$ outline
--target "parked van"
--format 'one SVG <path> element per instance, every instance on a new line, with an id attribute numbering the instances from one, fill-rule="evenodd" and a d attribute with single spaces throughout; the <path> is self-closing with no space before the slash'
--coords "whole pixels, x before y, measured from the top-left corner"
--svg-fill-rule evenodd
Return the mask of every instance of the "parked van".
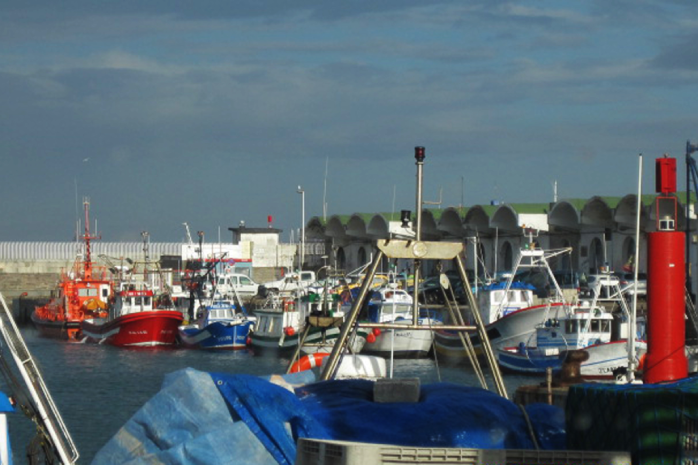
<path id="1" fill-rule="evenodd" d="M 218 281 L 216 284 L 216 289 L 219 294 L 223 296 L 232 296 L 234 288 L 240 298 L 247 299 L 252 297 L 258 293 L 259 284 L 255 282 L 247 275 L 236 273 L 227 273 L 218 276 Z"/>

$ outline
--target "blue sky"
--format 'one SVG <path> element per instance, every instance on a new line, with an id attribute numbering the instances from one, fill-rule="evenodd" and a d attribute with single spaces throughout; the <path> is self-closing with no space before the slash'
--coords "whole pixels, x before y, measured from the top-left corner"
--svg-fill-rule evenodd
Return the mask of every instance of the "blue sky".
<path id="1" fill-rule="evenodd" d="M 554 181 L 561 199 L 634 193 L 637 188 L 638 154 L 644 154 L 644 193 L 654 192 L 654 159 L 666 153 L 679 159 L 679 185 L 683 190 L 685 141 L 698 142 L 698 4 L 693 1 L 411 1 L 178 1 L 62 2 L 6 0 L 0 4 L 0 157 L 2 167 L 0 240 L 71 241 L 80 200 L 87 195 L 104 241 L 140 241 L 143 229 L 157 242 L 184 240 L 183 222 L 206 233 L 206 241 L 229 240 L 228 228 L 244 220 L 247 226 L 266 227 L 269 214 L 288 241 L 290 230 L 301 225 L 301 196 L 295 192 L 299 184 L 304 188 L 306 218 L 323 215 L 323 198 L 329 215 L 414 209 L 415 183 L 414 146 L 426 146 L 424 198 L 432 202 L 442 198 L 442 207 L 488 203 L 493 199 L 510 202 L 552 202 Z"/>

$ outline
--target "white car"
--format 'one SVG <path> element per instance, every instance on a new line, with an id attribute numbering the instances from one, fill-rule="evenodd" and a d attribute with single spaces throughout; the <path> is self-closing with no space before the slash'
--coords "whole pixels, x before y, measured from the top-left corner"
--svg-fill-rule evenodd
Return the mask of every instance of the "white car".
<path id="1" fill-rule="evenodd" d="M 216 286 L 216 292 L 223 296 L 231 296 L 234 288 L 240 298 L 250 298 L 258 293 L 259 284 L 255 282 L 248 276 L 244 274 L 234 273 L 227 273 L 219 276 Z"/>
<path id="2" fill-rule="evenodd" d="M 267 291 L 282 295 L 294 295 L 297 291 L 305 292 L 309 286 L 317 281 L 316 274 L 312 271 L 302 271 L 300 272 L 292 273 L 279 280 L 264 283 L 263 286 Z"/>

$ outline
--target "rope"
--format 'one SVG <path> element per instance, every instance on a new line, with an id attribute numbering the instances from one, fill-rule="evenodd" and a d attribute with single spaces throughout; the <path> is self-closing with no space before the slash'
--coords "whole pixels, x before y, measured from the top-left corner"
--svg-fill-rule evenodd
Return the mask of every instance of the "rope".
<path id="1" fill-rule="evenodd" d="M 524 406 L 520 404 L 517 404 L 522 413 L 527 426 L 528 431 L 536 450 L 540 450 L 540 446 L 537 439 L 534 429 L 527 412 Z"/>

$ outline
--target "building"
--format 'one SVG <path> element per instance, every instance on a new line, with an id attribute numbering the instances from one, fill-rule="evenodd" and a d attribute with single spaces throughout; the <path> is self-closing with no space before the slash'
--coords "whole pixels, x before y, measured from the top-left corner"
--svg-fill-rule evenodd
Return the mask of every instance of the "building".
<path id="1" fill-rule="evenodd" d="M 423 210 L 422 239 L 429 240 L 463 242 L 466 247 L 465 267 L 475 270 L 486 270 L 490 275 L 512 269 L 518 250 L 530 241 L 545 249 L 571 248 L 571 254 L 563 256 L 551 264 L 555 269 L 576 271 L 591 274 L 597 273 L 603 265 L 617 271 L 627 270 L 638 264 L 640 272 L 646 272 L 647 233 L 657 230 L 657 197 L 653 195 L 641 196 L 639 254 L 635 257 L 638 196 L 633 194 L 622 197 L 593 197 L 589 199 L 569 199 L 547 204 L 514 204 L 478 205 L 466 208 L 448 208 L 441 210 Z M 376 251 L 375 240 L 409 235 L 411 223 L 405 229 L 397 214 L 369 214 L 357 213 L 349 216 L 332 216 L 325 222 L 319 217 L 312 217 L 306 227 L 306 235 L 315 240 L 325 240 L 327 249 L 332 251 L 330 262 L 341 270 L 352 270 L 370 261 Z M 687 270 L 694 281 L 695 248 L 698 237 L 691 232 L 696 230 L 696 220 L 692 205 L 688 210 L 691 222 L 687 222 L 686 210 L 679 194 L 676 230 L 688 231 L 690 258 Z M 425 275 L 435 273 L 434 264 L 425 263 Z M 396 264 L 399 270 L 408 264 Z M 382 269 L 389 269 L 386 262 Z"/>

